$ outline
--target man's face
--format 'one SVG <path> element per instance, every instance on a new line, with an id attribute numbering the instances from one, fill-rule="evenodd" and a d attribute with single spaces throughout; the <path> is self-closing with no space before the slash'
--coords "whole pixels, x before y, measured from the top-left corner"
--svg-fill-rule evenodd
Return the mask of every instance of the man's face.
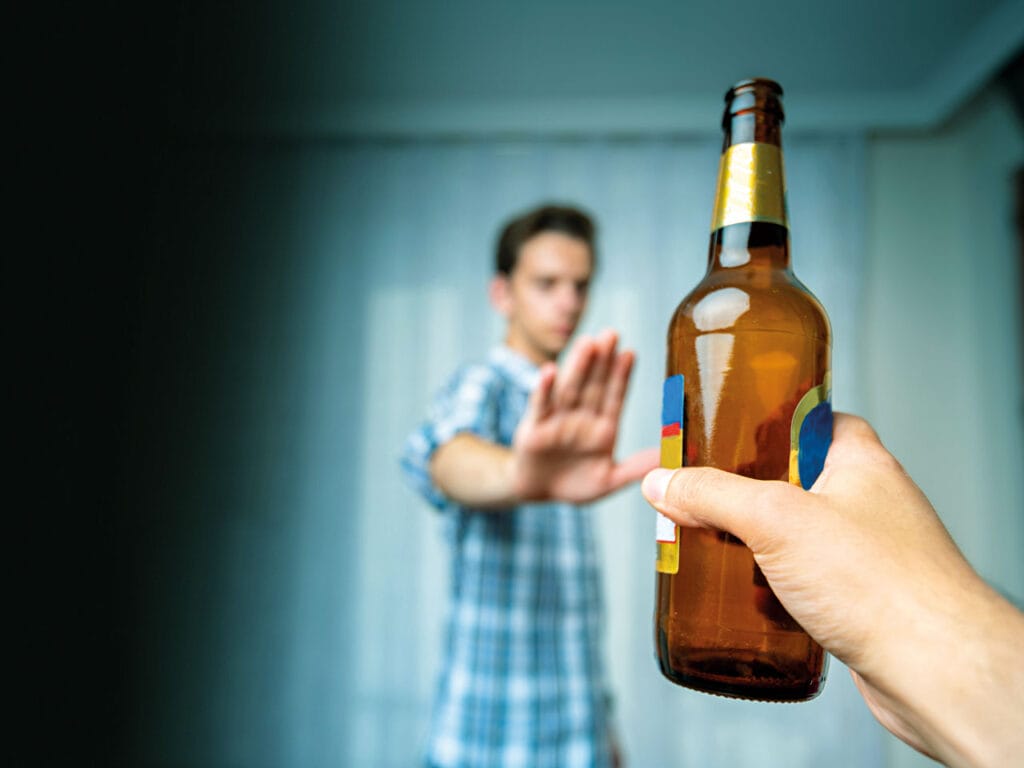
<path id="1" fill-rule="evenodd" d="M 521 247 L 516 265 L 509 276 L 496 278 L 491 292 L 495 305 L 508 321 L 507 344 L 536 363 L 552 360 L 564 349 L 578 324 L 586 304 L 592 269 L 592 256 L 589 246 L 583 241 L 559 232 L 542 232 L 527 240 Z"/>

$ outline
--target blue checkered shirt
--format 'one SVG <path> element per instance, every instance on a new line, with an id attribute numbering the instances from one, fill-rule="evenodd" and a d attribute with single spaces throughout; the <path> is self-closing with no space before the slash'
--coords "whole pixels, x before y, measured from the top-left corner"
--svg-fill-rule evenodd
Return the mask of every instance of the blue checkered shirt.
<path id="1" fill-rule="evenodd" d="M 402 460 L 403 470 L 413 486 L 443 513 L 452 557 L 451 603 L 447 621 L 447 637 L 427 747 L 427 764 L 446 768 L 516 766 L 539 768 L 603 767 L 610 763 L 607 701 L 601 645 L 603 613 L 600 576 L 590 518 L 586 510 L 563 503 L 530 504 L 499 512 L 486 512 L 463 507 L 446 498 L 431 481 L 428 464 L 434 451 L 461 431 L 509 446 L 539 372 L 534 365 L 505 346 L 493 350 L 485 363 L 461 367 L 435 398 L 427 422 L 408 438 Z"/>

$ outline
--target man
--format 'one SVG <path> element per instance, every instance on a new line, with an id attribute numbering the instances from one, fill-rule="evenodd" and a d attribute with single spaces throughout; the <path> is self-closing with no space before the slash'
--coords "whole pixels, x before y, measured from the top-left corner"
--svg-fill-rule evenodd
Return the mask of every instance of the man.
<path id="1" fill-rule="evenodd" d="M 614 332 L 578 340 L 560 371 L 555 364 L 582 317 L 595 264 L 594 225 L 584 213 L 567 207 L 544 206 L 510 221 L 501 234 L 489 299 L 506 320 L 505 341 L 482 363 L 461 367 L 437 397 L 427 423 L 409 438 L 402 464 L 413 485 L 445 514 L 452 551 L 452 604 L 448 618 L 447 641 L 427 748 L 427 765 L 447 768 L 455 766 L 608 766 L 619 762 L 612 736 L 601 648 L 602 596 L 589 513 L 575 505 L 594 501 L 637 479 L 658 463 L 657 448 L 644 451 L 618 464 L 613 457 L 620 414 L 634 358 L 630 351 L 618 351 Z"/>

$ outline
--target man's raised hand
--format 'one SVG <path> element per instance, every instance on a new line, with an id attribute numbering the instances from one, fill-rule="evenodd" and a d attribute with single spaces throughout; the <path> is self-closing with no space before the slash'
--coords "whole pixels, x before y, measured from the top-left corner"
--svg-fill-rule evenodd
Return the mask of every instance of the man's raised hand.
<path id="1" fill-rule="evenodd" d="M 538 382 L 513 440 L 512 480 L 515 495 L 524 500 L 556 500 L 578 503 L 594 501 L 638 479 L 659 464 L 658 448 L 645 449 L 620 462 L 615 461 L 614 452 L 622 409 L 635 357 L 631 350 L 617 351 L 617 333 L 606 331 L 594 338 L 580 336 L 560 370 L 552 362 L 542 366 Z"/>

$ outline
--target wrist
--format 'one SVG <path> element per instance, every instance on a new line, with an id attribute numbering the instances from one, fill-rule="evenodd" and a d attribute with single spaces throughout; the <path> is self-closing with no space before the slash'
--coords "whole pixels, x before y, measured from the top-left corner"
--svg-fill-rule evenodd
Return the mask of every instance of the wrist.
<path id="1" fill-rule="evenodd" d="M 522 478 L 521 462 L 517 451 L 513 448 L 507 451 L 502 461 L 500 471 L 502 479 L 502 484 L 505 489 L 510 506 L 519 505 L 525 498 L 525 490 Z"/>
<path id="2" fill-rule="evenodd" d="M 943 664 L 940 671 L 947 682 L 947 703 L 953 714 L 941 713 L 953 750 L 950 763 L 955 765 L 957 758 L 963 758 L 963 766 L 1003 766 L 1013 764 L 1024 751 L 1024 732 L 1020 723 L 1024 707 L 1024 676 L 1019 659 L 1024 643 L 1024 615 L 985 583 L 986 594 L 979 596 L 969 619 L 960 622 L 959 651 L 955 663 Z"/>

